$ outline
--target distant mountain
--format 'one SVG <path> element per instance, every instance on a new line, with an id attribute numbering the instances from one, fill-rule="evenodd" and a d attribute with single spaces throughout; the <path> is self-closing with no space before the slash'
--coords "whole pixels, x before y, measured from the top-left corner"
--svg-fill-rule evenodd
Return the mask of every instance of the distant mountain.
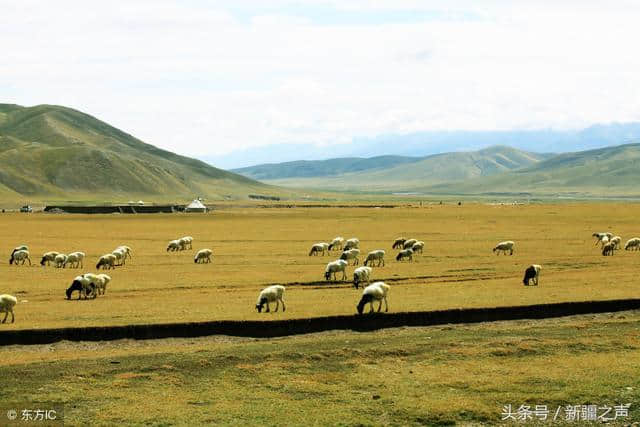
<path id="1" fill-rule="evenodd" d="M 204 159 L 225 169 L 245 167 L 258 164 L 271 163 L 276 159 L 280 162 L 296 161 L 301 159 L 312 160 L 323 160 L 329 158 L 367 158 L 386 155 L 420 157 L 435 154 L 459 151 L 471 151 L 494 145 L 505 145 L 526 151 L 563 153 L 615 145 L 640 142 L 640 122 L 597 124 L 583 129 L 573 130 L 555 130 L 551 129 L 512 131 L 429 131 L 404 134 L 394 134 L 382 135 L 372 138 L 355 138 L 351 143 L 320 146 L 306 143 L 290 144 L 281 144 L 238 150 L 225 155 L 211 156 Z"/>
<path id="2" fill-rule="evenodd" d="M 0 104 L 0 197 L 15 199 L 34 197 L 53 199 L 82 198 L 86 200 L 119 198 L 190 199 L 197 195 L 212 198 L 221 198 L 227 195 L 242 197 L 252 192 L 271 193 L 277 190 L 245 177 L 213 167 L 201 161 L 178 155 L 148 144 L 91 116 L 75 110 L 59 106 L 43 105 L 28 108 L 10 104 Z"/>
<path id="3" fill-rule="evenodd" d="M 265 180 L 267 182 L 284 186 L 328 190 L 361 192 L 366 191 L 411 191 L 415 188 L 500 174 L 504 172 L 530 166 L 550 157 L 552 155 L 532 153 L 504 146 L 493 146 L 479 151 L 446 153 L 419 158 L 401 158 L 404 163 L 389 163 L 373 162 L 377 166 L 362 170 L 342 172 L 329 176 L 330 168 L 321 169 L 328 164 L 324 162 L 309 162 L 313 167 L 309 170 L 317 175 L 308 178 L 298 175 L 294 178 L 285 178 L 285 176 L 295 176 L 297 169 L 288 168 L 289 163 L 281 164 L 279 168 L 270 168 L 270 172 L 278 172 L 282 178 Z M 362 158 L 360 164 L 366 164 Z M 256 177 L 255 170 L 247 168 L 253 172 Z M 332 161 L 337 164 L 340 159 Z"/>
<path id="4" fill-rule="evenodd" d="M 559 194 L 591 196 L 640 196 L 640 144 L 627 144 L 618 146 L 558 155 L 524 168 L 502 174 L 470 180 L 415 187 L 412 189 L 430 193 L 479 195 L 484 194 L 526 193 L 534 195 L 549 194 Z"/>

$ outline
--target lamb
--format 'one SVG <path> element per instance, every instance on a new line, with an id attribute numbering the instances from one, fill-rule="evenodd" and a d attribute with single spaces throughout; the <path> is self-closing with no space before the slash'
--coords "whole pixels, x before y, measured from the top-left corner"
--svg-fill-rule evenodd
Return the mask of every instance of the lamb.
<path id="1" fill-rule="evenodd" d="M 396 238 L 392 246 L 392 249 L 401 248 L 403 248 L 403 246 L 406 240 L 406 238 L 402 237 L 398 237 L 400 238 Z"/>
<path id="2" fill-rule="evenodd" d="M 343 275 L 341 280 L 346 280 L 347 276 L 346 275 L 346 269 L 348 262 L 340 259 L 340 260 L 333 261 L 328 263 L 325 270 L 325 280 L 329 281 L 333 275 L 334 282 L 336 279 L 336 273 L 341 271 Z"/>
<path id="3" fill-rule="evenodd" d="M 64 268 L 67 259 L 67 255 L 63 254 L 58 254 L 54 259 L 54 267 L 57 268 Z"/>
<path id="4" fill-rule="evenodd" d="M 613 237 L 613 234 L 608 232 L 602 232 L 600 233 L 593 233 L 592 236 L 593 237 L 596 239 L 595 245 L 599 244 L 597 243 L 602 243 L 603 238 L 607 237 L 607 241 Z"/>
<path id="5" fill-rule="evenodd" d="M 377 261 L 377 265 L 378 267 L 386 265 L 385 264 L 384 258 L 385 254 L 385 250 L 375 250 L 370 252 L 369 252 L 364 262 L 364 265 L 367 266 L 370 262 L 372 266 L 374 261 Z"/>
<path id="6" fill-rule="evenodd" d="M 524 277 L 523 279 L 523 283 L 525 286 L 529 286 L 529 281 L 532 279 L 536 287 L 538 284 L 538 278 L 540 273 L 541 267 L 542 266 L 535 264 L 530 265 L 525 271 Z"/>
<path id="7" fill-rule="evenodd" d="M 25 260 L 29 261 L 29 265 L 31 265 L 31 261 L 29 255 L 29 251 L 25 249 L 20 249 L 22 250 L 14 250 L 12 253 L 9 263 L 12 264 L 15 262 L 16 267 L 18 264 L 18 262 L 22 261 L 22 265 L 24 265 Z"/>
<path id="8" fill-rule="evenodd" d="M 493 248 L 493 252 L 497 254 L 498 256 L 502 251 L 506 256 L 506 252 L 509 251 L 511 256 L 513 253 L 514 241 L 505 241 L 504 242 L 500 242 L 497 246 Z"/>
<path id="9" fill-rule="evenodd" d="M 172 252 L 181 250 L 181 246 L 180 245 L 179 240 L 173 240 L 169 242 L 169 243 L 166 250 L 167 252 L 172 251 Z"/>
<path id="10" fill-rule="evenodd" d="M 627 250 L 640 250 L 640 238 L 635 237 L 628 240 L 625 245 L 624 249 Z"/>
<path id="11" fill-rule="evenodd" d="M 120 248 L 113 251 L 112 253 L 116 258 L 116 265 L 120 266 L 125 265 L 126 256 L 126 252 L 124 249 Z"/>
<path id="12" fill-rule="evenodd" d="M 196 254 L 194 258 L 194 263 L 211 263 L 212 250 L 208 249 L 200 249 Z"/>
<path id="13" fill-rule="evenodd" d="M 418 242 L 417 239 L 409 239 L 405 241 L 403 245 L 403 249 L 407 249 L 412 248 L 413 245 Z"/>
<path id="14" fill-rule="evenodd" d="M 105 254 L 99 258 L 99 259 L 95 269 L 99 270 L 101 266 L 104 269 L 113 269 L 115 268 L 116 260 L 116 256 L 112 254 Z"/>
<path id="15" fill-rule="evenodd" d="M 270 308 L 269 303 L 276 302 L 276 307 L 274 311 L 277 312 L 279 307 L 279 303 L 281 302 L 283 307 L 283 313 L 286 309 L 285 304 L 283 297 L 285 291 L 285 287 L 281 285 L 274 285 L 263 289 L 260 293 L 256 305 L 256 309 L 260 314 L 265 304 L 266 304 L 266 313 L 270 312 Z"/>
<path id="16" fill-rule="evenodd" d="M 186 236 L 179 239 L 178 238 L 179 247 L 180 245 L 180 250 L 191 249 L 192 249 L 192 247 L 193 237 L 189 236 Z"/>
<path id="17" fill-rule="evenodd" d="M 344 251 L 346 251 L 350 249 L 355 249 L 359 248 L 359 243 L 360 243 L 359 239 L 355 238 L 351 238 L 346 241 L 344 247 Z"/>
<path id="18" fill-rule="evenodd" d="M 615 236 L 610 239 L 611 244 L 612 243 L 614 243 L 614 249 L 620 249 L 621 241 L 621 237 L 619 236 Z"/>
<path id="19" fill-rule="evenodd" d="M 116 250 L 123 250 L 125 253 L 125 257 L 132 258 L 132 251 L 130 247 L 124 245 L 116 247 Z"/>
<path id="20" fill-rule="evenodd" d="M 328 249 L 329 251 L 334 250 L 341 250 L 343 249 L 344 239 L 343 237 L 335 237 L 329 245 Z"/>
<path id="21" fill-rule="evenodd" d="M 320 251 L 322 254 L 322 256 L 324 256 L 326 251 L 330 250 L 328 249 L 330 245 L 328 243 L 320 242 L 322 243 L 317 243 L 313 245 L 312 245 L 311 249 L 309 253 L 309 256 L 313 255 L 317 255 Z"/>
<path id="22" fill-rule="evenodd" d="M 422 241 L 417 241 L 416 244 L 415 242 L 411 248 L 415 254 L 419 252 L 422 254 L 425 243 Z"/>
<path id="23" fill-rule="evenodd" d="M 341 260 L 344 260 L 348 262 L 353 259 L 354 260 L 354 264 L 352 265 L 356 265 L 360 262 L 358 257 L 360 254 L 360 250 L 358 249 L 348 249 L 343 252 L 340 257 Z"/>
<path id="24" fill-rule="evenodd" d="M 86 299 L 90 296 L 95 299 L 97 295 L 96 287 L 86 275 L 80 275 L 75 277 L 68 289 L 66 291 L 66 296 L 69 301 L 74 290 L 79 292 L 78 300 L 79 299 L 84 296 L 84 299 Z"/>
<path id="25" fill-rule="evenodd" d="M 11 313 L 12 319 L 11 323 L 14 323 L 15 319 L 13 308 L 17 303 L 17 298 L 14 296 L 6 294 L 2 294 L 0 297 L 0 313 L 4 312 L 5 316 L 2 323 L 6 323 L 7 318 L 9 313 Z"/>
<path id="26" fill-rule="evenodd" d="M 51 251 L 43 254 L 40 264 L 43 266 L 48 265 L 52 262 L 54 262 L 55 258 L 55 257 L 60 253 L 55 251 Z"/>
<path id="27" fill-rule="evenodd" d="M 602 246 L 602 255 L 605 256 L 609 256 L 607 255 L 613 256 L 614 254 L 615 244 L 612 242 L 608 242 Z"/>
<path id="28" fill-rule="evenodd" d="M 71 264 L 72 269 L 73 268 L 84 268 L 83 265 L 83 260 L 85 256 L 85 253 L 81 252 L 74 252 L 67 255 L 66 259 L 63 264 L 63 268 L 64 266 L 65 268 L 67 263 Z"/>
<path id="29" fill-rule="evenodd" d="M 367 286 L 364 290 L 360 301 L 357 306 L 357 310 L 360 315 L 363 313 L 364 307 L 368 302 L 371 308 L 370 312 L 374 312 L 373 301 L 379 301 L 378 313 L 380 312 L 383 299 L 385 303 L 385 312 L 388 312 L 388 308 L 387 295 L 390 287 L 383 282 L 375 282 L 372 284 Z"/>
<path id="30" fill-rule="evenodd" d="M 371 267 L 363 266 L 354 270 L 354 279 L 353 283 L 355 288 L 358 289 L 360 283 L 367 282 L 365 283 L 369 284 L 370 277 L 373 270 Z"/>
<path id="31" fill-rule="evenodd" d="M 411 249 L 404 249 L 398 253 L 396 257 L 396 261 L 401 261 L 407 257 L 409 261 L 413 261 L 413 250 Z"/>

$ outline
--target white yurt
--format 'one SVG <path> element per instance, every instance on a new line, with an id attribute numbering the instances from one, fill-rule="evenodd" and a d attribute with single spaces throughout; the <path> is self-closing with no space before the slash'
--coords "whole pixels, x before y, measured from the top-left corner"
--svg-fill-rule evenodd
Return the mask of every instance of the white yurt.
<path id="1" fill-rule="evenodd" d="M 207 207 L 202 203 L 200 199 L 194 199 L 190 204 L 186 206 L 185 211 L 186 212 L 195 212 L 206 213 L 207 211 Z"/>

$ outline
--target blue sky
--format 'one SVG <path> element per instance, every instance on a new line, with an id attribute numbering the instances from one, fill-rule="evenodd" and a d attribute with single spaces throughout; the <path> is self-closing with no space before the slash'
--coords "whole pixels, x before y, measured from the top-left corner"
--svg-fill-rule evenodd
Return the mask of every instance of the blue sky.
<path id="1" fill-rule="evenodd" d="M 18 2 L 1 0 L 0 26 L 3 30 L 3 55 L 0 64 L 0 101 L 24 105 L 59 104 L 83 110 L 154 145 L 194 157 L 219 157 L 235 151 L 280 144 L 326 148 L 329 158 L 332 146 L 384 135 L 446 130 L 577 129 L 596 123 L 639 121 L 640 117 L 640 56 L 635 54 L 640 34 L 640 3 L 628 1 L 449 1 L 413 0 L 287 1 L 281 0 L 191 1 L 151 0 L 98 2 L 76 0 L 46 1 L 25 0 Z"/>

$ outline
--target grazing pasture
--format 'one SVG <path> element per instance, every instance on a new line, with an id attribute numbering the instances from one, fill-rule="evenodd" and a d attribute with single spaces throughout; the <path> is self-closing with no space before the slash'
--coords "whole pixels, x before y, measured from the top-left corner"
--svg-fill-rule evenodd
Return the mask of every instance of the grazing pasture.
<path id="1" fill-rule="evenodd" d="M 382 248 L 388 254 L 385 267 L 374 267 L 370 281 L 383 281 L 391 286 L 388 297 L 390 312 L 638 297 L 637 267 L 640 259 L 636 251 L 615 250 L 615 256 L 603 257 L 593 242 L 592 232 L 609 231 L 626 239 L 640 235 L 635 206 L 603 203 L 529 205 L 509 206 L 466 203 L 462 205 L 431 205 L 386 209 L 364 208 L 226 208 L 207 214 L 94 215 L 0 214 L 1 253 L 0 272 L 0 292 L 18 296 L 15 323 L 0 325 L 0 330 L 32 328 L 232 319 L 268 320 L 355 313 L 362 291 L 352 288 L 353 266 L 347 267 L 348 282 L 327 282 L 324 278 L 325 263 L 340 257 L 340 250 L 324 257 L 308 257 L 309 247 L 316 242 L 331 242 L 335 236 L 358 237 L 362 254 Z M 132 256 L 125 264 L 107 272 L 112 278 L 106 295 L 87 301 L 65 300 L 65 291 L 77 274 L 94 271 L 98 257 L 121 245 L 131 246 Z M 43 267 L 37 262 L 17 267 L 8 263 L 13 247 L 26 244 L 33 258 L 38 260 L 47 251 L 72 252 L 85 252 L 85 269 Z M 274 284 L 285 284 L 287 311 L 259 315 L 254 307 L 259 290 Z M 398 236 L 425 241 L 423 254 L 414 254 L 413 262 L 395 262 L 398 250 L 391 247 Z M 543 265 L 538 287 L 522 286 L 523 270 L 532 263 Z M 193 236 L 193 250 L 166 252 L 167 241 L 183 235 Z M 497 241 L 514 240 L 514 255 L 496 256 L 492 251 Z M 212 263 L 196 264 L 192 259 L 199 248 L 212 248 Z"/>

